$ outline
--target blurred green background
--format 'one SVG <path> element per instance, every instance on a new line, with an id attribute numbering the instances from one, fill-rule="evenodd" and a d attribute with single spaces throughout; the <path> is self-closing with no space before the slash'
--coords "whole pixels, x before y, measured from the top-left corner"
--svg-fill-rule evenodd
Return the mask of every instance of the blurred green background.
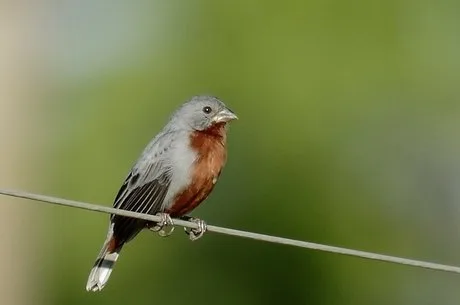
<path id="1" fill-rule="evenodd" d="M 1 85 L 2 172 L 0 185 L 110 206 L 127 172 L 147 142 L 158 132 L 174 109 L 195 94 L 213 94 L 224 100 L 239 116 L 229 131 L 229 160 L 216 189 L 207 201 L 193 213 L 211 224 L 339 246 L 451 264 L 460 265 L 460 103 L 460 2 L 456 1 L 235 1 L 0 1 Z M 125 248 L 106 288 L 99 294 L 85 292 L 86 278 L 107 232 L 108 215 L 2 198 L 0 297 L 1 304 L 112 304 L 418 304 L 460 304 L 460 276 L 230 237 L 210 233 L 193 244 L 179 230 L 167 240 L 145 231 Z"/>

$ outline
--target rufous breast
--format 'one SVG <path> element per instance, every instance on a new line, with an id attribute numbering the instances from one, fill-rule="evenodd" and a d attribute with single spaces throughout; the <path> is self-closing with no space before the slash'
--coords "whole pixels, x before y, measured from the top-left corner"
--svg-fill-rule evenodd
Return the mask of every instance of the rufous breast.
<path id="1" fill-rule="evenodd" d="M 191 182 L 187 187 L 176 196 L 172 205 L 166 212 L 173 217 L 179 217 L 185 215 L 199 205 L 202 201 L 206 199 L 213 189 L 226 162 L 227 153 L 226 148 L 226 130 L 225 123 L 220 123 L 214 125 L 207 129 L 202 131 L 194 131 L 190 137 L 190 147 L 197 152 L 197 157 L 192 167 Z"/>

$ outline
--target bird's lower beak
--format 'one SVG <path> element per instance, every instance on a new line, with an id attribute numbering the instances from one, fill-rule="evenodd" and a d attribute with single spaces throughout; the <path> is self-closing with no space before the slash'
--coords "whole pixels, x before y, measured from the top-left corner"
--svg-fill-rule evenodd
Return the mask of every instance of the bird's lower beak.
<path id="1" fill-rule="evenodd" d="M 229 122 L 229 121 L 238 119 L 238 118 L 231 110 L 227 109 L 223 109 L 215 115 L 212 119 L 213 123 Z"/>

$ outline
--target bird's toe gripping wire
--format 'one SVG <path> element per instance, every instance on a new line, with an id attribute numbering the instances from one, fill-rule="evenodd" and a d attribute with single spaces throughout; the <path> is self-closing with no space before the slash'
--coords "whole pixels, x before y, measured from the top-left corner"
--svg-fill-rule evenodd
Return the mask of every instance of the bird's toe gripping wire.
<path id="1" fill-rule="evenodd" d="M 172 234 L 175 228 L 174 223 L 172 219 L 169 214 L 165 213 L 157 213 L 156 215 L 161 217 L 161 220 L 151 227 L 148 229 L 154 232 L 157 232 L 159 236 L 163 237 L 167 237 Z"/>
<path id="2" fill-rule="evenodd" d="M 190 240 L 194 241 L 202 237 L 206 231 L 207 230 L 207 226 L 206 222 L 200 219 L 187 216 L 183 216 L 185 217 L 181 217 L 181 219 L 192 222 L 196 223 L 198 226 L 197 228 L 190 228 L 184 227 L 184 232 L 188 235 Z"/>

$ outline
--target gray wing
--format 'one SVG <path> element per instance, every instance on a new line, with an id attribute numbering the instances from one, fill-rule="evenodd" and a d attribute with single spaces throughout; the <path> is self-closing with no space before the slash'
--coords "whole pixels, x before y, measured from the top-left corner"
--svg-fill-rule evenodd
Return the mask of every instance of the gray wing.
<path id="1" fill-rule="evenodd" d="M 162 159 L 142 162 L 147 166 L 142 166 L 134 167 L 125 180 L 115 199 L 114 206 L 116 208 L 147 214 L 155 214 L 161 211 L 163 203 L 171 182 L 171 169 L 163 164 Z M 143 220 L 115 215 L 111 215 L 111 221 L 113 224 L 114 235 L 118 244 L 126 243 L 133 238 L 145 227 L 148 222 Z"/>

